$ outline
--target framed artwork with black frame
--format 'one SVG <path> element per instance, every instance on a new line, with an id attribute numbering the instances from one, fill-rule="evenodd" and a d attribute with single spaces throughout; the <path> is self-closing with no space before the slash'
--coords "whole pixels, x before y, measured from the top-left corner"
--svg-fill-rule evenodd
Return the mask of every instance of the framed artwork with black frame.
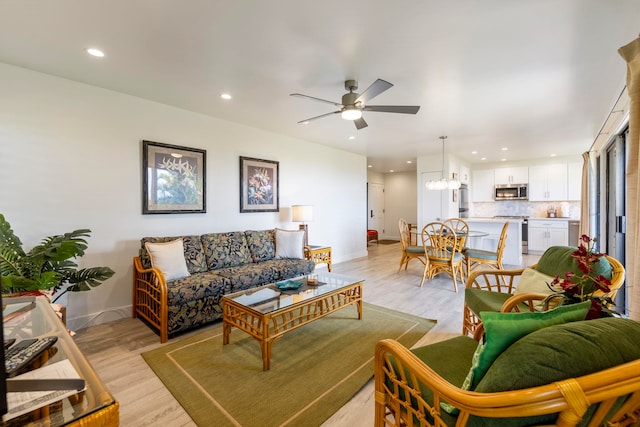
<path id="1" fill-rule="evenodd" d="M 206 213 L 206 150 L 185 147 L 143 140 L 142 173 L 142 214 L 151 214 Z"/>
<path id="2" fill-rule="evenodd" d="M 253 212 L 279 212 L 279 162 L 275 161 L 244 157 L 240 156 L 240 213 Z"/>

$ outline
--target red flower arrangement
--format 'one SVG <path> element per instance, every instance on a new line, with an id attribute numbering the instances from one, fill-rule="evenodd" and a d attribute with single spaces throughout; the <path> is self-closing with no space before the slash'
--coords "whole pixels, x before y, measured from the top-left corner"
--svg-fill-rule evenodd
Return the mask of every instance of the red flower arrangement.
<path id="1" fill-rule="evenodd" d="M 577 261 L 579 270 L 582 274 L 571 272 L 565 273 L 565 277 L 556 276 L 549 286 L 554 293 L 547 299 L 561 298 L 561 305 L 573 304 L 591 300 L 591 307 L 586 318 L 593 319 L 605 316 L 612 316 L 615 312 L 608 308 L 615 304 L 610 297 L 605 295 L 611 291 L 611 281 L 602 275 L 594 272 L 594 267 L 605 254 L 595 251 L 596 238 L 591 239 L 588 235 L 582 235 L 578 248 L 571 256 Z"/>

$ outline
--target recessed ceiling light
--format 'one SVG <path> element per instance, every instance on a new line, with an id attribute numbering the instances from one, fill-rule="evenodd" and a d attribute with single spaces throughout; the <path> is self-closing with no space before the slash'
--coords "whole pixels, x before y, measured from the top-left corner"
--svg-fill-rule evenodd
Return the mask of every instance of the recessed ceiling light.
<path id="1" fill-rule="evenodd" d="M 486 157 L 482 157 L 481 160 L 483 160 L 483 161 L 487 159 Z"/>
<path id="2" fill-rule="evenodd" d="M 221 98 L 226 100 L 230 100 L 232 98 L 230 94 L 226 93 L 224 93 L 220 95 Z"/>
<path id="3" fill-rule="evenodd" d="M 411 160 L 407 160 L 406 163 L 408 164 L 412 164 L 412 161 Z"/>
<path id="4" fill-rule="evenodd" d="M 349 136 L 348 139 L 350 140 L 354 140 L 356 137 L 352 135 L 353 136 Z"/>
<path id="5" fill-rule="evenodd" d="M 551 157 L 555 157 L 558 155 L 554 153 L 553 153 L 549 156 Z"/>
<path id="6" fill-rule="evenodd" d="M 368 168 L 372 168 L 372 165 L 368 165 Z"/>
<path id="7" fill-rule="evenodd" d="M 94 48 L 87 48 L 86 51 L 89 54 L 95 57 L 103 57 L 105 56 L 104 52 L 98 49 Z"/>
<path id="8" fill-rule="evenodd" d="M 501 161 L 504 162 L 508 160 L 506 158 L 502 158 Z"/>
<path id="9" fill-rule="evenodd" d="M 474 150 L 475 151 L 470 152 L 475 155 L 475 154 L 479 153 L 478 152 Z"/>
<path id="10" fill-rule="evenodd" d="M 391 173 L 396 172 L 392 169 L 388 171 Z"/>
<path id="11" fill-rule="evenodd" d="M 502 151 L 506 151 L 509 149 L 506 147 L 502 147 L 501 149 Z"/>

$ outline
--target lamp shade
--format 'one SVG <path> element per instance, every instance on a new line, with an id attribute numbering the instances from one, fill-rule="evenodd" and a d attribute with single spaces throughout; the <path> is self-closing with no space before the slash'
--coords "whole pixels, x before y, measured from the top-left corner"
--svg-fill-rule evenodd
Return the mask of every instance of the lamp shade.
<path id="1" fill-rule="evenodd" d="M 346 108 L 341 112 L 341 117 L 346 120 L 356 120 L 361 118 L 362 117 L 362 113 L 359 109 L 351 108 Z"/>
<path id="2" fill-rule="evenodd" d="M 313 220 L 313 206 L 309 205 L 292 205 L 292 222 L 307 222 Z"/>

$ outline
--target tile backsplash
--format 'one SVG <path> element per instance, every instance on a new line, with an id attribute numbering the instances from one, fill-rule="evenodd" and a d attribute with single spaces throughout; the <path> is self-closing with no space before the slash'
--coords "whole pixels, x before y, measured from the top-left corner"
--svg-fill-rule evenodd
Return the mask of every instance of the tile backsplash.
<path id="1" fill-rule="evenodd" d="M 546 202 L 508 201 L 498 201 L 496 202 L 474 202 L 470 203 L 470 217 L 491 217 L 499 215 L 528 216 L 534 218 L 546 218 L 548 209 L 552 207 L 556 209 L 556 217 L 567 217 L 571 219 L 580 219 L 580 201 Z"/>

